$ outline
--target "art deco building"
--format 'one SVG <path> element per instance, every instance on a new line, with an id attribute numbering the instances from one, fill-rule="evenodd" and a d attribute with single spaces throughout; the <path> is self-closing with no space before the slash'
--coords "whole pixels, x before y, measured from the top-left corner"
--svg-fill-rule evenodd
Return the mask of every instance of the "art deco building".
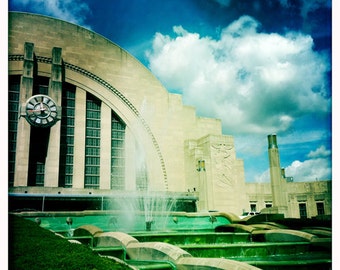
<path id="1" fill-rule="evenodd" d="M 177 198 L 184 203 L 181 210 L 188 211 L 216 210 L 240 214 L 244 209 L 269 207 L 272 202 L 271 184 L 245 184 L 243 161 L 237 158 L 232 136 L 222 134 L 221 121 L 216 119 L 197 117 L 194 107 L 184 106 L 180 95 L 169 93 L 150 71 L 126 51 L 100 35 L 79 26 L 49 17 L 25 13 L 9 12 L 9 95 L 9 180 L 10 209 L 25 208 L 51 209 L 55 207 L 66 208 L 61 202 L 65 202 L 80 210 L 91 198 L 98 201 L 99 208 L 105 208 L 105 200 L 114 197 L 150 193 Z M 324 203 L 324 214 L 330 214 L 330 181 L 322 181 L 320 198 Z M 293 198 L 287 187 L 288 213 L 300 214 L 289 210 Z M 307 192 L 303 196 L 311 196 L 311 203 L 314 203 L 314 195 Z M 302 189 L 298 186 L 295 191 Z"/>

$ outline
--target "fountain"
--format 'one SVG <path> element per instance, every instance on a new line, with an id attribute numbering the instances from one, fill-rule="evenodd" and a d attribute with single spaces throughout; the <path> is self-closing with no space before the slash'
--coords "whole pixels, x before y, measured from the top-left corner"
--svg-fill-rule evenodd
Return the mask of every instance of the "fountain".
<path id="1" fill-rule="evenodd" d="M 168 229 L 167 227 L 169 223 L 173 222 L 171 219 L 170 213 L 181 209 L 184 199 L 189 201 L 191 205 L 190 197 L 193 201 L 195 198 L 187 196 L 185 197 L 169 193 L 154 193 L 146 191 L 144 192 L 130 192 L 128 193 L 124 192 L 117 196 L 112 197 L 107 205 L 106 213 L 110 213 L 111 217 L 108 223 L 114 229 L 118 229 L 125 231 L 137 231 L 135 230 L 144 231 L 142 230 L 150 231 L 154 230 L 159 231 L 163 231 Z M 144 223 L 144 227 L 140 226 Z"/>
<path id="2" fill-rule="evenodd" d="M 331 262 L 331 227 L 329 223 L 315 220 L 288 220 L 277 214 L 262 214 L 241 220 L 235 215 L 231 213 L 211 212 L 184 212 L 168 211 L 166 214 L 155 210 L 166 205 L 173 210 L 174 204 L 168 202 L 161 205 L 156 195 L 152 200 L 148 198 L 145 204 L 143 198 L 139 198 L 134 201 L 130 200 L 130 205 L 126 203 L 126 209 L 130 209 L 133 204 L 143 207 L 128 214 L 124 209 L 116 210 L 68 212 L 23 212 L 15 214 L 35 222 L 39 220 L 40 226 L 53 231 L 72 241 L 77 240 L 103 255 L 115 256 L 136 267 L 141 263 L 146 270 L 148 265 L 154 267 L 155 263 L 162 264 L 165 269 L 187 269 L 200 265 L 201 269 L 207 269 L 218 263 L 223 270 L 222 265 L 228 265 L 229 269 L 243 266 L 238 269 L 282 269 L 286 268 L 299 270 L 312 269 L 322 270 L 329 269 Z M 151 220 L 150 228 L 146 223 Z M 70 235 L 70 225 L 73 229 Z"/>
<path id="3" fill-rule="evenodd" d="M 241 219 L 233 213 L 211 212 L 207 211 L 197 212 L 195 205 L 198 198 L 189 193 L 154 192 L 146 191 L 118 191 L 96 197 L 92 194 L 88 195 L 86 199 L 101 202 L 94 207 L 101 210 L 88 209 L 81 211 L 46 211 L 49 199 L 48 195 L 43 195 L 44 211 L 22 212 L 14 213 L 35 222 L 40 226 L 61 235 L 70 241 L 77 241 L 88 246 L 101 255 L 115 257 L 136 268 L 151 269 L 258 269 L 283 269 L 304 270 L 311 269 L 320 270 L 329 269 L 331 265 L 331 226 L 314 223 L 291 227 L 292 221 L 287 222 L 280 214 L 262 214 Z"/>
<path id="4" fill-rule="evenodd" d="M 197 212 L 195 205 L 198 198 L 191 193 L 152 192 L 146 191 L 118 191 L 96 197 L 93 193 L 81 198 L 98 202 L 94 205 L 98 210 L 89 209 L 81 211 L 46 211 L 49 204 L 49 196 L 44 194 L 44 211 L 22 212 L 14 213 L 35 222 L 40 226 L 61 235 L 70 241 L 77 241 L 88 246 L 101 255 L 115 257 L 136 268 L 153 269 L 249 269 L 282 269 L 287 268 L 295 270 L 328 270 L 331 265 L 331 230 L 320 224 L 290 228 L 288 223 L 284 221 L 283 216 L 276 214 L 262 214 L 241 219 L 233 213 L 211 212 L 207 211 Z"/>

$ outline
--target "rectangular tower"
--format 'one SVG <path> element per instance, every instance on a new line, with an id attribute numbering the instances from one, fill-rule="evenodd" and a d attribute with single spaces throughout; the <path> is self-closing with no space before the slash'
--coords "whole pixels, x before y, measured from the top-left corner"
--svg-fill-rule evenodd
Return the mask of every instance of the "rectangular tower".
<path id="1" fill-rule="evenodd" d="M 281 172 L 279 152 L 277 142 L 276 135 L 272 134 L 268 136 L 268 152 L 270 172 L 270 176 L 272 192 L 273 204 L 274 211 L 278 213 L 287 215 L 287 211 L 288 207 L 287 202 L 286 185 L 286 181 Z"/>

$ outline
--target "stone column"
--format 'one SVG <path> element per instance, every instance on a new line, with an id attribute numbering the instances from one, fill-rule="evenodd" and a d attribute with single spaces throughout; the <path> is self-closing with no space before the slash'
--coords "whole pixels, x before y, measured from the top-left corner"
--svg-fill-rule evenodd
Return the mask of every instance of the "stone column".
<path id="1" fill-rule="evenodd" d="M 86 91 L 77 87 L 75 97 L 76 101 L 75 108 L 75 120 L 74 135 L 75 133 L 74 140 L 74 153 L 73 174 L 73 188 L 84 188 L 85 158 L 85 138 L 86 116 Z"/>
<path id="2" fill-rule="evenodd" d="M 31 131 L 29 123 L 24 119 L 25 113 L 24 109 L 21 109 L 20 113 L 20 117 L 18 123 L 16 145 L 15 175 L 14 176 L 14 186 L 27 186 L 28 176 L 29 152 L 30 139 L 30 135 Z M 25 43 L 24 50 L 24 54 L 23 73 L 21 77 L 20 90 L 19 104 L 24 107 L 27 99 L 32 96 L 33 90 L 34 68 L 34 43 Z"/>
<path id="3" fill-rule="evenodd" d="M 270 176 L 273 202 L 273 206 L 277 211 L 279 213 L 287 215 L 287 209 L 288 209 L 286 196 L 286 192 L 285 179 L 281 175 L 281 171 L 279 153 L 276 137 L 276 135 L 268 135 L 268 154 L 269 158 Z"/>
<path id="4" fill-rule="evenodd" d="M 47 158 L 46 156 L 44 186 L 49 187 L 58 187 L 59 165 L 60 141 L 61 126 L 61 122 L 59 120 L 55 125 L 51 127 L 49 140 Z M 58 106 L 61 106 L 62 98 L 62 80 L 63 76 L 62 63 L 62 59 L 61 55 L 62 49 L 54 47 L 52 51 L 52 57 L 51 76 L 49 84 L 49 96 L 55 101 Z"/>

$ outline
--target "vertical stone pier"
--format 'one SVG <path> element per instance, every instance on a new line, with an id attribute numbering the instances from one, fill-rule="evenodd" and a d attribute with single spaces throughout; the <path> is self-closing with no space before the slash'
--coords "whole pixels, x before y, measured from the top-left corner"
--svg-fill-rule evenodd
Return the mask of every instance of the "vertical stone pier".
<path id="1" fill-rule="evenodd" d="M 287 216 L 288 207 L 287 202 L 286 181 L 284 177 L 281 172 L 279 152 L 277 143 L 277 139 L 275 134 L 270 134 L 272 135 L 268 135 L 268 154 L 269 160 L 270 176 L 272 193 L 272 197 L 273 203 L 271 211 L 272 212 L 283 214 Z"/>

